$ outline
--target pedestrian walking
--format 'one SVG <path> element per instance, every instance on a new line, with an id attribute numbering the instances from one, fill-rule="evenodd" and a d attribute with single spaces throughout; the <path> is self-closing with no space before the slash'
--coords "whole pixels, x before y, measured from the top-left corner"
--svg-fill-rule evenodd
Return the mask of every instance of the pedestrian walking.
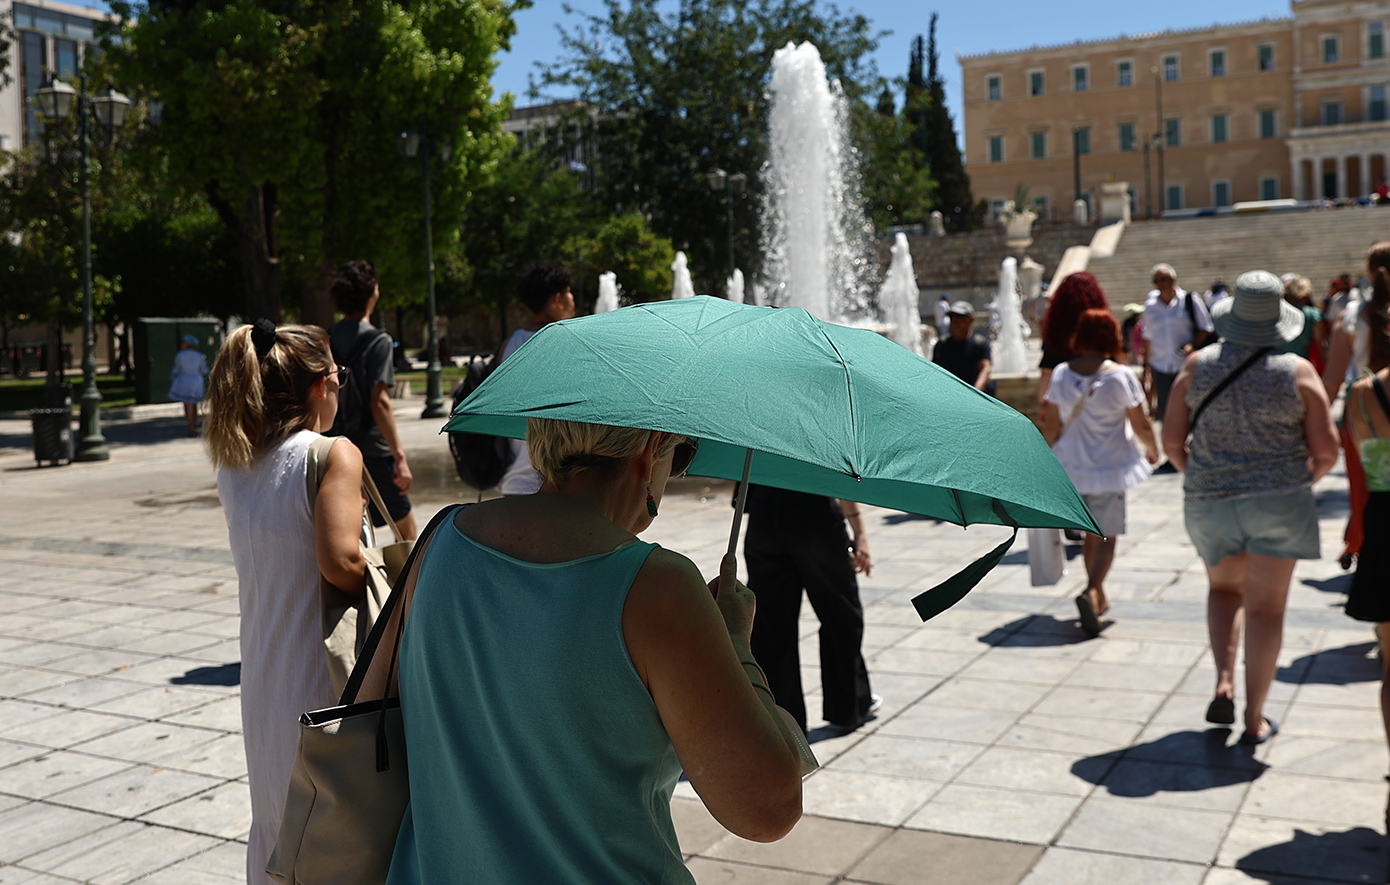
<path id="1" fill-rule="evenodd" d="M 334 422 L 342 370 L 332 359 L 328 334 L 316 326 L 278 326 L 263 318 L 230 334 L 211 371 L 205 442 L 214 467 L 238 579 L 240 608 L 241 708 L 252 816 L 247 855 L 248 885 L 272 885 L 265 870 L 277 837 L 299 741 L 298 716 L 335 704 L 324 642 L 320 574 L 347 595 L 363 594 L 366 562 L 359 548 L 364 535 L 361 453 L 346 439 L 331 445 L 315 500 L 308 500 L 308 448 Z"/>
<path id="2" fill-rule="evenodd" d="M 950 334 L 950 328 L 948 318 L 951 305 L 948 293 L 941 294 L 934 308 L 934 322 L 937 332 L 938 341 L 945 340 Z"/>
<path id="3" fill-rule="evenodd" d="M 958 301 L 950 307 L 948 317 L 950 334 L 937 343 L 932 355 L 932 361 L 980 391 L 992 393 L 994 388 L 991 378 L 992 353 L 990 344 L 982 337 L 973 333 L 974 309 L 968 302 Z"/>
<path id="4" fill-rule="evenodd" d="M 1042 319 L 1042 357 L 1040 362 L 1039 407 L 1041 413 L 1053 370 L 1072 356 L 1071 343 L 1079 317 L 1087 310 L 1108 308 L 1108 302 L 1095 277 L 1091 273 L 1077 272 L 1064 278 L 1050 298 L 1048 308 Z"/>
<path id="5" fill-rule="evenodd" d="M 1317 369 L 1323 362 L 1317 355 L 1320 341 L 1325 338 L 1322 311 L 1312 304 L 1312 282 L 1305 277 L 1294 275 L 1284 282 L 1284 299 L 1304 313 L 1305 321 L 1303 330 L 1297 338 L 1283 345 L 1282 350 L 1310 360 Z"/>
<path id="6" fill-rule="evenodd" d="M 1043 433 L 1104 533 L 1083 535 L 1083 557 L 1088 584 L 1076 601 L 1083 630 L 1094 637 L 1103 629 L 1099 619 L 1110 607 L 1103 583 L 1114 559 L 1118 536 L 1126 532 L 1126 491 L 1148 478 L 1160 455 L 1146 408 L 1141 383 L 1130 368 L 1115 362 L 1122 352 L 1121 331 L 1109 310 L 1091 308 L 1079 317 L 1068 348 L 1074 356 L 1056 367 L 1043 409 Z M 1135 436 L 1145 445 L 1143 451 L 1136 445 Z"/>
<path id="7" fill-rule="evenodd" d="M 189 437 L 197 436 L 197 408 L 205 396 L 204 381 L 210 370 L 205 356 L 198 348 L 198 338 L 192 334 L 184 334 L 180 344 L 180 350 L 176 353 L 171 371 L 171 384 L 168 394 L 169 398 L 183 404 Z"/>
<path id="8" fill-rule="evenodd" d="M 1208 628 L 1217 673 L 1214 697 L 1207 710 L 1207 721 L 1223 725 L 1235 722 L 1235 670 L 1244 621 L 1246 703 L 1242 744 L 1262 744 L 1279 729 L 1262 711 L 1277 667 L 1288 588 L 1296 560 L 1320 557 L 1317 512 L 1311 489 L 1337 462 L 1337 443 L 1327 396 L 1311 364 L 1292 354 L 1278 352 L 1279 346 L 1297 337 L 1304 326 L 1304 314 L 1283 300 L 1281 280 L 1266 271 L 1251 271 L 1238 277 L 1231 297 L 1215 307 L 1214 324 L 1223 341 L 1189 355 L 1175 381 L 1161 439 L 1173 466 L 1184 473 L 1184 515 L 1187 532 L 1206 566 L 1209 581 Z"/>
<path id="9" fill-rule="evenodd" d="M 1346 380 L 1377 372 L 1390 365 L 1390 346 L 1385 338 L 1390 325 L 1390 286 L 1383 278 L 1384 272 L 1390 270 L 1390 240 L 1372 245 L 1367 255 L 1367 269 L 1372 279 L 1368 300 L 1349 296 L 1359 290 L 1351 289 L 1350 278 L 1347 274 L 1333 281 L 1333 290 L 1348 298 L 1334 314 L 1333 298 L 1329 298 L 1326 316 L 1333 331 L 1329 334 L 1329 354 L 1321 377 L 1329 400 L 1335 402 Z M 1368 493 L 1366 477 L 1345 417 L 1340 426 L 1340 436 L 1348 478 L 1350 508 L 1340 563 L 1344 569 L 1349 569 L 1363 546 L 1363 515 Z"/>
<path id="10" fill-rule="evenodd" d="M 743 542 L 750 589 L 758 596 L 759 610 L 752 631 L 752 654 L 765 671 L 776 702 L 791 713 L 804 732 L 808 725 L 801 675 L 799 617 L 804 593 L 821 623 L 818 634 L 823 717 L 837 733 L 851 733 L 873 717 L 882 700 L 872 692 L 862 651 L 864 623 L 856 573 L 872 574 L 872 558 L 858 503 L 752 484 L 747 497 L 748 528 Z M 846 534 L 846 520 L 854 535 Z"/>
<path id="11" fill-rule="evenodd" d="M 770 842 L 786 834 L 801 815 L 800 737 L 790 717 L 778 708 L 749 647 L 755 598 L 736 578 L 736 559 L 726 555 L 718 578 L 707 585 L 688 558 L 636 538 L 656 519 L 669 478 L 686 470 L 696 446 L 682 435 L 531 417 L 528 423 L 529 459 L 545 479 L 538 494 L 500 498 L 462 508 L 426 544 L 400 650 L 399 691 L 410 764 L 410 800 L 399 833 L 387 883 L 693 883 L 678 846 L 669 805 L 682 771 L 720 825 L 745 839 Z"/>
<path id="12" fill-rule="evenodd" d="M 1169 264 L 1159 263 L 1152 268 L 1152 280 L 1155 288 L 1146 295 L 1145 306 L 1143 363 L 1146 375 L 1150 375 L 1154 386 L 1158 420 L 1165 421 L 1171 388 L 1189 353 L 1203 347 L 1212 334 L 1213 325 L 1205 304 L 1201 298 L 1178 287 L 1176 270 Z"/>

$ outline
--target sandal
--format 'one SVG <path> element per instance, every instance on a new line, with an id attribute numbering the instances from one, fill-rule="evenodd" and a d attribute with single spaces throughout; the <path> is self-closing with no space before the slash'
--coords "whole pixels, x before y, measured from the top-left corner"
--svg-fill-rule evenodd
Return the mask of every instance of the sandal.
<path id="1" fill-rule="evenodd" d="M 1279 727 L 1277 721 L 1265 715 L 1263 718 L 1264 722 L 1268 724 L 1269 728 L 1263 735 L 1254 735 L 1248 730 L 1244 732 L 1239 740 L 1240 744 L 1248 746 L 1255 746 L 1265 743 L 1279 732 Z"/>
<path id="2" fill-rule="evenodd" d="M 1207 709 L 1205 718 L 1207 722 L 1220 725 L 1229 725 L 1235 723 L 1235 706 L 1233 698 L 1218 697 L 1213 698 Z"/>
<path id="3" fill-rule="evenodd" d="M 1082 630 L 1089 636 L 1093 638 L 1099 636 L 1103 628 L 1093 604 L 1087 592 L 1084 592 L 1075 598 Z"/>

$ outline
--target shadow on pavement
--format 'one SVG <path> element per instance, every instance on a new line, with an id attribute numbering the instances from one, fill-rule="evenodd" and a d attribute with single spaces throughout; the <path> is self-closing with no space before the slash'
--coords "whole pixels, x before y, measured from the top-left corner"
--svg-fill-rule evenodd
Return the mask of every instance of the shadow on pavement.
<path id="1" fill-rule="evenodd" d="M 1104 787 L 1111 795 L 1128 798 L 1141 798 L 1161 793 L 1194 792 L 1252 782 L 1269 767 L 1253 757 L 1251 748 L 1228 742 L 1232 732 L 1230 728 L 1213 728 L 1205 731 L 1182 731 L 1166 735 L 1156 740 L 1078 760 L 1071 768 L 1072 773 L 1083 780 Z"/>
<path id="2" fill-rule="evenodd" d="M 892 513 L 883 517 L 883 523 L 887 525 L 896 525 L 908 522 L 919 521 L 925 521 L 937 525 L 941 524 L 943 520 L 918 514 L 904 513 Z"/>
<path id="3" fill-rule="evenodd" d="M 1346 594 L 1350 591 L 1353 573 L 1349 572 L 1331 578 L 1319 579 L 1305 578 L 1300 582 L 1305 585 L 1321 592 Z"/>
<path id="4" fill-rule="evenodd" d="M 1386 836 L 1364 826 L 1351 829 L 1314 834 L 1295 828 L 1293 840 L 1257 849 L 1235 862 L 1236 868 L 1256 879 L 1271 883 L 1326 881 L 1380 883 L 1386 881 L 1390 860 Z"/>
<path id="5" fill-rule="evenodd" d="M 157 444 L 188 437 L 186 424 L 182 416 L 170 416 L 118 421 L 102 424 L 102 434 L 109 445 L 126 446 Z M 33 451 L 32 431 L 27 428 L 21 432 L 0 432 L 0 450 L 13 449 Z M 74 435 L 79 434 L 79 423 L 75 412 L 71 427 Z M 34 469 L 34 464 L 8 468 L 10 470 L 21 470 Z"/>
<path id="6" fill-rule="evenodd" d="M 1051 647 L 1075 644 L 1086 641 L 1090 638 L 1081 629 L 1075 619 L 1060 620 L 1050 615 L 1029 615 L 1000 626 L 978 637 L 978 641 L 994 647 Z"/>
<path id="7" fill-rule="evenodd" d="M 1376 647 L 1376 642 L 1371 641 L 1318 652 L 1298 658 L 1285 667 L 1280 667 L 1276 674 L 1276 679 L 1281 682 L 1290 683 L 1337 685 L 1380 681 L 1382 673 L 1381 662 L 1370 656 Z"/>
<path id="8" fill-rule="evenodd" d="M 233 686 L 240 684 L 241 663 L 237 663 L 195 668 L 187 671 L 184 675 L 170 678 L 169 683 L 179 685 L 200 685 Z"/>

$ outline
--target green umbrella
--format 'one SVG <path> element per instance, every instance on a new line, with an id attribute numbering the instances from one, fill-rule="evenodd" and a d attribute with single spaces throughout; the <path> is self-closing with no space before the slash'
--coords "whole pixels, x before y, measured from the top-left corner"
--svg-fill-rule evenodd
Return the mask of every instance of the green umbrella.
<path id="1" fill-rule="evenodd" d="M 875 332 L 822 322 L 804 310 L 751 307 L 705 296 L 640 305 L 544 326 L 456 408 L 444 429 L 524 439 L 529 416 L 666 431 L 700 439 L 690 473 L 842 498 L 969 525 L 979 523 L 1013 526 L 1014 536 L 960 574 L 912 600 L 924 620 L 957 603 L 1010 548 L 1019 527 L 1070 528 L 1099 533 L 1097 525 L 1039 432 L 1025 416 Z M 742 514 L 741 500 L 729 542 L 732 553 Z"/>

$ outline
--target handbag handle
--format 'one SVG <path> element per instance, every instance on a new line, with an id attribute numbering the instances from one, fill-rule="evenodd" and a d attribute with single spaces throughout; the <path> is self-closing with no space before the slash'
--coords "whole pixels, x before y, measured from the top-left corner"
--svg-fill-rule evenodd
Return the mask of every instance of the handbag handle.
<path id="1" fill-rule="evenodd" d="M 406 540 L 394 519 L 390 514 L 379 491 L 370 473 L 364 465 L 362 475 L 362 486 L 372 504 L 376 507 L 379 514 L 385 519 L 393 534 L 396 543 L 400 543 Z"/>

